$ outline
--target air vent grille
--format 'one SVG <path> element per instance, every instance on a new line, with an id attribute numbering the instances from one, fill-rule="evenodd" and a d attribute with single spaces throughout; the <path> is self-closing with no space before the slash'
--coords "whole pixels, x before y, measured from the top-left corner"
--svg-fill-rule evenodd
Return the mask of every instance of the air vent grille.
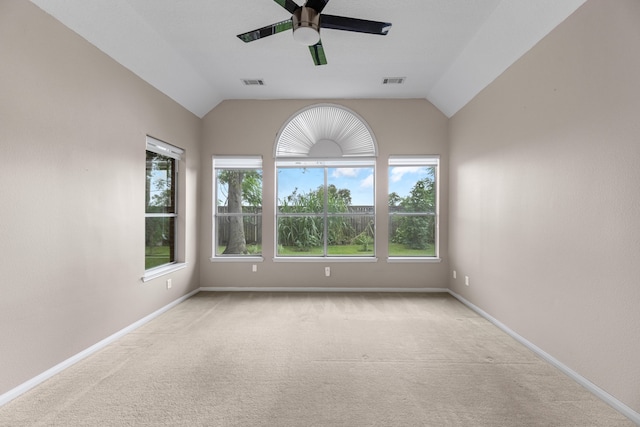
<path id="1" fill-rule="evenodd" d="M 265 83 L 263 79 L 242 79 L 243 84 L 247 86 L 261 86 L 265 85 Z"/>
<path id="2" fill-rule="evenodd" d="M 406 77 L 388 77 L 384 78 L 382 83 L 383 85 L 398 84 L 403 84 L 406 79 Z"/>

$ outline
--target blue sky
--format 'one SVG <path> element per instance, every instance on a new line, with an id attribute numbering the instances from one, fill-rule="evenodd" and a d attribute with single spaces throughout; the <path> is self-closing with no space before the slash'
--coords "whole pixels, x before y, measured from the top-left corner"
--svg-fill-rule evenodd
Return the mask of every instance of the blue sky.
<path id="1" fill-rule="evenodd" d="M 338 189 L 348 189 L 351 191 L 352 205 L 373 205 L 374 195 L 374 189 L 373 168 L 329 168 L 328 185 L 334 184 Z M 311 191 L 315 191 L 318 187 L 324 185 L 324 168 L 280 168 L 278 174 L 278 198 L 281 199 L 289 195 L 297 188 L 299 193 L 307 193 Z"/>
<path id="2" fill-rule="evenodd" d="M 372 205 L 374 196 L 374 181 L 373 168 L 368 167 L 364 168 L 329 168 L 328 185 L 334 184 L 338 189 L 350 188 L 353 205 Z M 278 172 L 278 198 L 281 199 L 289 195 L 297 188 L 299 193 L 306 193 L 323 185 L 324 181 L 324 170 L 320 168 L 281 168 Z M 401 197 L 407 196 L 416 182 L 428 175 L 430 171 L 428 167 L 410 167 L 402 166 L 391 168 L 389 174 L 389 193 L 396 191 Z"/>
<path id="3" fill-rule="evenodd" d="M 389 177 L 389 189 L 388 193 L 396 192 L 399 196 L 404 197 L 408 196 L 415 183 L 420 180 L 429 176 L 433 177 L 433 169 L 429 167 L 419 166 L 398 166 L 390 168 Z"/>

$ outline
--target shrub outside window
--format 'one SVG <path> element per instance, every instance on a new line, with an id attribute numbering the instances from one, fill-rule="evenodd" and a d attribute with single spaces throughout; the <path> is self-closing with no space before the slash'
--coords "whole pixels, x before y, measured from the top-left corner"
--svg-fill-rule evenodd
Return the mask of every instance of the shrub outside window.
<path id="1" fill-rule="evenodd" d="M 213 258 L 247 257 L 260 257 L 262 253 L 262 157 L 229 157 L 217 156 L 213 158 L 214 182 L 214 193 Z"/>
<path id="2" fill-rule="evenodd" d="M 388 201 L 389 211 L 389 258 L 402 258 L 421 257 L 434 258 L 438 257 L 438 208 L 437 204 L 438 178 L 438 169 L 439 161 L 438 157 L 408 157 L 392 156 L 389 160 L 389 197 Z"/>
<path id="3" fill-rule="evenodd" d="M 177 206 L 178 194 L 177 187 L 178 166 L 183 150 L 147 136 L 146 165 L 145 226 L 145 271 L 175 263 L 176 259 L 176 231 L 178 212 Z"/>
<path id="4" fill-rule="evenodd" d="M 276 257 L 375 257 L 375 205 L 374 200 L 375 160 L 348 160 L 315 160 L 311 161 L 291 160 L 277 160 Z"/>

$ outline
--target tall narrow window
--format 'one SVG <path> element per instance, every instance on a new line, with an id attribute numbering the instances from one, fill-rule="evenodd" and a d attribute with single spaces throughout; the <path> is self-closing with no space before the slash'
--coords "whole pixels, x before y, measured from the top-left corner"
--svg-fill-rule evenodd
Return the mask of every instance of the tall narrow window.
<path id="1" fill-rule="evenodd" d="M 425 257 L 434 258 L 438 256 L 438 211 L 437 200 L 439 159 L 435 157 L 394 157 L 389 158 L 389 196 L 388 201 L 390 218 L 389 229 L 389 257 Z"/>
<path id="2" fill-rule="evenodd" d="M 176 229 L 178 212 L 177 205 L 178 196 L 177 186 L 178 166 L 183 150 L 147 136 L 146 165 L 145 227 L 145 271 L 168 265 L 176 262 Z"/>
<path id="3" fill-rule="evenodd" d="M 276 257 L 373 257 L 375 244 L 374 160 L 354 159 L 326 160 L 291 160 L 277 160 L 277 207 L 276 218 L 277 240 Z"/>
<path id="4" fill-rule="evenodd" d="M 214 192 L 213 257 L 220 259 L 235 257 L 258 257 L 262 255 L 262 157 L 213 157 L 214 185 Z"/>

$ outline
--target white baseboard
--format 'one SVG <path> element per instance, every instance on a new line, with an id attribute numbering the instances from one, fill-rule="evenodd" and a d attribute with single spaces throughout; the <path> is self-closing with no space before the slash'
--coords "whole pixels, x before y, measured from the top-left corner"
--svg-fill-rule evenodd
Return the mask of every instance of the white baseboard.
<path id="1" fill-rule="evenodd" d="M 103 348 L 136 329 L 152 320 L 200 291 L 197 289 L 161 308 L 119 331 L 71 357 L 33 378 L 1 395 L 0 396 L 0 407 L 69 367 Z"/>
<path id="2" fill-rule="evenodd" d="M 207 292 L 324 292 L 367 293 L 373 293 L 377 292 L 382 293 L 449 293 L 448 289 L 444 288 L 356 288 L 334 287 L 201 287 L 200 290 Z"/>
<path id="3" fill-rule="evenodd" d="M 640 414 L 629 407 L 561 362 L 537 346 L 515 332 L 483 310 L 473 304 L 461 296 L 450 290 L 447 290 L 450 294 L 472 310 L 493 324 L 532 351 L 544 360 L 555 367 L 609 405 L 635 423 L 640 426 Z"/>

